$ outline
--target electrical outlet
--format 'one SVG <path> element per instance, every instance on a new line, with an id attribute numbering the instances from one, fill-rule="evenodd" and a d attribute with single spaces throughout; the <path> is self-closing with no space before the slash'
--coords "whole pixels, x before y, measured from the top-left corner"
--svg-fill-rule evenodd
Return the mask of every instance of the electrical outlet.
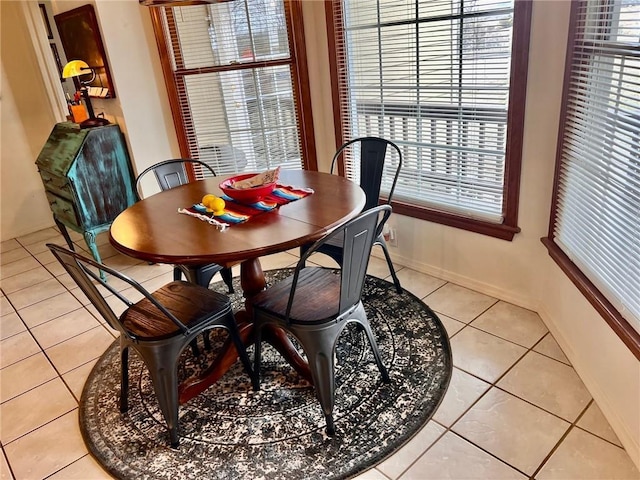
<path id="1" fill-rule="evenodd" d="M 395 228 L 391 227 L 389 229 L 389 233 L 388 244 L 393 247 L 397 247 L 398 246 L 397 241 L 397 233 Z"/>

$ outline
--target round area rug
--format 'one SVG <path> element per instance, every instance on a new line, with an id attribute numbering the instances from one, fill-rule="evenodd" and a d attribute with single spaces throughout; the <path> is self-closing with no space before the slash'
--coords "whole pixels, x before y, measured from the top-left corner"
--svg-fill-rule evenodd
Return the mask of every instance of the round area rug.
<path id="1" fill-rule="evenodd" d="M 335 437 L 326 437 L 324 417 L 311 385 L 300 377 L 269 344 L 264 344 L 260 391 L 253 392 L 249 378 L 238 361 L 215 385 L 179 407 L 180 449 L 170 449 L 167 430 L 146 369 L 131 348 L 129 411 L 122 415 L 119 410 L 119 348 L 117 340 L 100 358 L 86 381 L 80 404 L 80 427 L 88 448 L 105 469 L 118 478 L 137 479 L 303 479 L 351 477 L 378 464 L 410 440 L 433 415 L 448 387 L 452 368 L 451 351 L 446 331 L 435 313 L 409 292 L 398 294 L 391 283 L 367 275 L 363 298 L 365 308 L 392 383 L 383 383 L 364 333 L 354 326 L 348 326 L 340 337 L 336 352 Z M 213 354 L 206 351 L 194 359 L 191 349 L 186 348 L 179 374 L 182 380 L 207 365 Z M 269 284 L 292 273 L 290 268 L 265 272 Z M 242 296 L 238 292 L 232 296 L 235 311 L 243 306 Z M 214 347 L 224 339 L 224 333 L 211 333 Z M 226 293 L 224 284 L 217 282 L 210 288 Z M 249 355 L 253 359 L 253 347 L 248 347 Z M 236 292 L 240 291 L 239 282 L 235 279 Z"/>

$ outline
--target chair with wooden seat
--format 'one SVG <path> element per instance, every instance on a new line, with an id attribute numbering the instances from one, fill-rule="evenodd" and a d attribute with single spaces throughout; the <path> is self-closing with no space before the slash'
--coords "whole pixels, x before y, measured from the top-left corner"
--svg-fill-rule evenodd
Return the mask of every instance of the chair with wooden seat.
<path id="1" fill-rule="evenodd" d="M 275 326 L 292 334 L 298 341 L 307 356 L 315 391 L 325 415 L 327 435 L 335 435 L 333 414 L 335 384 L 334 371 L 334 352 L 338 338 L 348 323 L 355 321 L 365 332 L 384 382 L 389 382 L 389 375 L 382 361 L 361 299 L 370 253 L 378 231 L 391 214 L 391 205 L 382 205 L 368 210 L 316 242 L 302 255 L 292 275 L 249 299 L 256 334 L 254 371 L 257 384 L 254 388 L 259 389 L 260 375 L 262 330 L 266 326 Z M 341 246 L 344 252 L 344 260 L 338 273 L 333 269 L 304 266 L 308 257 L 336 238 L 341 238 Z M 382 212 L 382 220 L 377 221 Z"/>
<path id="2" fill-rule="evenodd" d="M 148 369 L 159 405 L 168 427 L 171 447 L 179 447 L 178 418 L 179 399 L 177 371 L 181 353 L 197 336 L 214 328 L 225 328 L 231 337 L 244 366 L 254 385 L 256 381 L 245 347 L 242 343 L 231 307 L 230 300 L 227 296 L 188 282 L 174 280 L 151 294 L 135 280 L 111 268 L 55 244 L 47 244 L 47 246 L 109 325 L 120 333 L 121 378 L 120 409 L 124 414 L 128 409 L 128 354 L 130 346 L 137 352 Z M 100 277 L 101 270 L 123 281 L 144 297 L 135 304 Z M 103 287 L 126 305 L 126 310 L 118 317 L 95 285 Z"/>
<path id="3" fill-rule="evenodd" d="M 159 186 L 162 191 L 171 189 L 185 184 L 190 182 L 189 175 L 187 169 L 189 165 L 208 173 L 215 178 L 215 172 L 211 166 L 201 161 L 192 159 L 171 159 L 160 162 L 149 167 L 139 174 L 136 180 L 136 190 L 138 198 L 142 198 L 141 189 L 141 184 L 143 179 L 149 171 L 153 173 Z M 231 268 L 212 263 L 208 264 L 192 266 L 182 265 L 174 265 L 174 280 L 180 280 L 183 274 L 188 281 L 202 286 L 207 287 L 216 273 L 220 272 L 223 279 L 229 290 L 229 293 L 233 293 L 232 272 Z"/>
<path id="4" fill-rule="evenodd" d="M 385 168 L 393 174 L 386 203 L 390 205 L 402 164 L 402 155 L 398 146 L 394 143 L 383 138 L 375 137 L 360 137 L 345 143 L 334 154 L 331 167 L 331 174 L 335 173 L 340 163 L 342 171 L 346 171 L 347 167 L 346 163 L 348 159 L 357 160 L 356 166 L 360 173 L 360 185 L 366 196 L 365 211 L 378 205 Z M 380 226 L 374 241 L 374 245 L 379 245 L 382 249 L 397 291 L 402 294 L 402 288 L 394 267 Z M 344 254 L 340 244 L 341 239 L 337 238 L 318 249 L 320 253 L 324 253 L 332 258 L 341 266 Z M 310 246 L 306 245 L 301 248 L 301 254 Z M 391 157 L 389 153 L 390 149 L 395 153 Z"/>

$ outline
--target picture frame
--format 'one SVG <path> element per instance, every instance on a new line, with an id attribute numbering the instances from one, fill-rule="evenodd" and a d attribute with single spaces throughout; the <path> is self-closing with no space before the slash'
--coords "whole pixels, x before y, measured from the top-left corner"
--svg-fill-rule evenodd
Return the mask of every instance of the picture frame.
<path id="1" fill-rule="evenodd" d="M 61 82 L 63 82 L 67 80 L 62 76 L 63 72 L 63 68 L 56 44 L 54 43 L 50 43 L 50 46 L 52 53 L 59 75 Z"/>
<path id="2" fill-rule="evenodd" d="M 106 98 L 115 98 L 116 96 L 104 47 L 100 33 L 94 8 L 92 4 L 88 4 L 59 14 L 54 17 L 63 48 L 68 61 L 81 60 L 87 63 L 95 72 L 95 78 L 89 83 L 82 83 L 88 87 L 99 87 L 107 90 Z M 74 78 L 74 82 L 79 90 L 80 86 L 78 79 Z"/>
<path id="3" fill-rule="evenodd" d="M 40 3 L 39 6 L 43 21 L 47 35 L 48 40 L 53 40 L 54 38 L 53 33 L 47 12 L 45 4 Z"/>

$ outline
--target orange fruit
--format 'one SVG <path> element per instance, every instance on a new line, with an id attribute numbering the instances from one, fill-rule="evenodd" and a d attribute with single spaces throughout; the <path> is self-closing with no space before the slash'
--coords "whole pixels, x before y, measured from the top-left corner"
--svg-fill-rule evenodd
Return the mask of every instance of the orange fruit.
<path id="1" fill-rule="evenodd" d="M 211 208 L 210 203 L 217 198 L 219 198 L 212 194 L 206 194 L 202 199 L 201 203 L 206 207 Z"/>
<path id="2" fill-rule="evenodd" d="M 224 214 L 225 202 L 222 198 L 216 197 L 210 204 L 210 208 L 212 208 L 215 216 L 219 216 Z"/>
<path id="3" fill-rule="evenodd" d="M 208 207 L 212 209 L 213 211 L 217 213 L 218 212 L 222 213 L 224 210 L 225 206 L 225 202 L 222 198 L 218 197 L 216 197 L 212 200 L 210 200 Z"/>

